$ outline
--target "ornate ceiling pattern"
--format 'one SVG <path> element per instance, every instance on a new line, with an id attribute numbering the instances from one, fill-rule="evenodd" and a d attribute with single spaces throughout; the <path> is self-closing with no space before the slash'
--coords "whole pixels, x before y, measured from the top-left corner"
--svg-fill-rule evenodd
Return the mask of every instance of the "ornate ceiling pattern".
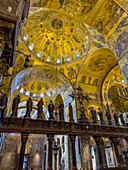
<path id="1" fill-rule="evenodd" d="M 52 9 L 66 13 L 70 15 L 75 16 L 75 18 L 79 18 L 82 22 L 87 24 L 99 32 L 103 35 L 106 36 L 113 27 L 119 21 L 120 17 L 124 14 L 124 10 L 118 4 L 112 0 L 105 0 L 107 1 L 99 0 L 95 0 L 91 1 L 87 0 L 77 0 L 79 1 L 71 0 L 61 0 L 63 1 L 55 0 L 36 0 L 31 2 L 31 7 L 39 7 Z M 124 1 L 124 7 L 126 3 Z"/>
<path id="2" fill-rule="evenodd" d="M 92 99 L 88 105 L 91 105 L 92 103 L 98 105 L 101 101 L 100 95 L 102 95 L 100 87 L 101 89 L 102 82 L 108 71 L 109 72 L 117 63 L 117 62 L 115 54 L 109 49 L 102 48 L 97 50 L 88 57 L 83 64 L 79 72 L 79 74 L 77 78 L 77 86 L 80 85 L 84 91 L 84 92 L 89 94 L 90 98 L 92 98 Z M 87 103 L 86 104 L 87 106 Z"/>
<path id="3" fill-rule="evenodd" d="M 112 69 L 108 74 L 105 79 L 102 87 L 102 99 L 104 102 L 105 105 L 109 100 L 110 105 L 112 108 L 113 110 L 114 108 L 114 107 L 118 110 L 123 111 L 122 108 L 123 107 L 119 108 L 122 104 L 126 106 L 126 103 L 128 103 L 124 100 L 122 99 L 121 101 L 121 97 L 119 100 L 119 95 L 120 97 L 122 96 L 123 98 L 124 89 L 123 91 L 122 87 L 125 87 L 125 82 L 122 75 L 121 74 L 119 66 L 118 65 Z M 125 107 L 126 110 L 128 110 L 128 107 Z"/>
<path id="4" fill-rule="evenodd" d="M 24 26 L 21 32 L 21 36 L 23 39 L 24 44 L 25 44 L 32 54 L 34 56 L 43 62 L 55 65 L 65 64 L 65 63 L 69 64 L 73 61 L 75 61 L 81 58 L 88 52 L 89 48 L 89 34 L 85 25 L 81 22 L 73 18 L 58 12 L 51 10 L 44 10 L 42 11 L 34 14 L 29 17 L 24 24 Z"/>

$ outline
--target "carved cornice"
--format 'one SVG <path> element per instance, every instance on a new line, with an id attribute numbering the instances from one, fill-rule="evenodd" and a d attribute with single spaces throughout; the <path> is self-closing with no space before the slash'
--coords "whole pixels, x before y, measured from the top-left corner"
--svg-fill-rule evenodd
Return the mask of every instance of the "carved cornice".
<path id="1" fill-rule="evenodd" d="M 48 139 L 49 142 L 53 142 L 54 140 L 54 135 L 53 134 L 49 134 L 47 135 Z"/>
<path id="2" fill-rule="evenodd" d="M 114 126 L 103 125 L 82 123 L 76 123 L 70 122 L 72 123 L 66 122 L 55 121 L 39 120 L 30 119 L 10 118 L 4 118 L 3 125 L 0 129 L 1 132 L 22 132 L 42 134 L 49 134 L 56 135 L 56 134 L 60 135 L 64 134 L 63 135 L 81 136 L 85 135 L 87 136 L 106 137 L 128 138 L 128 127 Z"/>
<path id="3" fill-rule="evenodd" d="M 9 21 L 13 23 L 14 23 L 18 20 L 18 16 L 15 15 L 11 13 L 0 9 L 0 17 L 1 19 L 5 19 L 7 23 L 7 21 Z"/>

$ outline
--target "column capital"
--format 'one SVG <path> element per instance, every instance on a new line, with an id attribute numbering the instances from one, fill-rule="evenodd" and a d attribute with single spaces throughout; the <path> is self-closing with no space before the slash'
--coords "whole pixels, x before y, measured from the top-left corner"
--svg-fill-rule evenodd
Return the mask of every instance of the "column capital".
<path id="1" fill-rule="evenodd" d="M 77 137 L 73 135 L 69 135 L 70 141 L 71 143 L 75 143 L 76 138 Z"/>
<path id="2" fill-rule="evenodd" d="M 52 134 L 47 134 L 47 138 L 49 139 L 46 139 L 50 142 L 53 142 L 54 140 L 54 135 Z"/>
<path id="3" fill-rule="evenodd" d="M 102 137 L 93 137 L 96 143 L 98 144 L 102 144 L 103 142 L 103 141 Z"/>
<path id="4" fill-rule="evenodd" d="M 110 139 L 112 143 L 119 144 L 119 142 L 118 138 L 112 137 L 108 138 Z"/>
<path id="5" fill-rule="evenodd" d="M 21 132 L 21 139 L 24 143 L 25 142 L 28 140 L 29 133 L 25 132 Z"/>

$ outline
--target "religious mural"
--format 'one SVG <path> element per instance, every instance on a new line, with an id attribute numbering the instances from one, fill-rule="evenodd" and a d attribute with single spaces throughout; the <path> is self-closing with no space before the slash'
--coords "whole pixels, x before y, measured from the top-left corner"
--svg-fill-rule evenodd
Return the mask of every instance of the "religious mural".
<path id="1" fill-rule="evenodd" d="M 126 10 L 127 13 L 128 11 L 128 1 L 126 0 L 115 0 L 115 2 L 116 2 L 125 10 Z"/>
<path id="2" fill-rule="evenodd" d="M 89 48 L 89 35 L 86 27 L 82 22 L 78 21 L 73 18 L 52 10 L 43 10 L 32 15 L 27 19 L 26 24 L 23 28 L 21 32 L 21 36 L 23 36 L 23 41 L 26 46 L 32 53 L 36 58 L 44 62 L 55 65 L 64 64 L 68 64 L 82 57 L 88 52 Z M 38 40 L 38 46 L 36 43 Z M 32 31 L 34 28 L 34 32 Z"/>
<path id="3" fill-rule="evenodd" d="M 116 37 L 118 35 L 117 39 L 113 42 L 113 46 L 116 53 L 118 60 L 124 53 L 125 55 L 125 51 L 126 53 L 128 49 L 127 50 L 128 44 L 128 40 L 127 42 L 128 38 L 128 16 L 126 16 L 120 23 L 116 29 L 114 33 Z"/>

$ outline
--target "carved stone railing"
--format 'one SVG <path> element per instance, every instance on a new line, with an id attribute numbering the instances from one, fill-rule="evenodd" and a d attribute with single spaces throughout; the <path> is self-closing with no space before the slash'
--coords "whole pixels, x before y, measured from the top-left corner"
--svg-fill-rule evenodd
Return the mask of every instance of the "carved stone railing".
<path id="1" fill-rule="evenodd" d="M 2 127 L 0 127 L 0 132 L 24 132 L 40 134 L 58 134 L 71 135 L 69 134 L 80 135 L 96 136 L 109 137 L 115 137 L 128 138 L 128 127 L 124 127 L 111 125 L 112 126 L 104 125 L 100 125 L 96 124 L 80 123 L 68 122 L 51 120 L 47 121 L 48 120 L 38 119 L 34 119 L 28 118 L 23 119 L 17 118 L 13 118 L 9 117 L 11 118 L 4 118 L 4 119 Z"/>

